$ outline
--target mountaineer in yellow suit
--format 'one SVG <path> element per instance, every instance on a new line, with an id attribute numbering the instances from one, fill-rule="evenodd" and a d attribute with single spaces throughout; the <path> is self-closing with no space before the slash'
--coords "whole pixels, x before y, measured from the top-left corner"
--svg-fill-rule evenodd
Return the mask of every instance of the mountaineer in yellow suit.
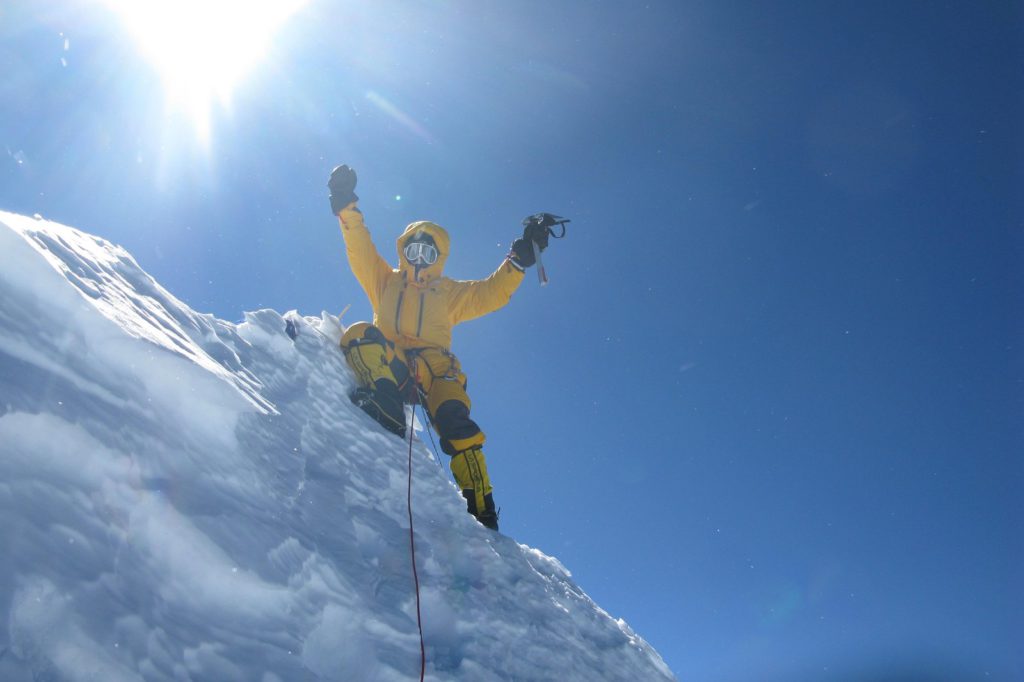
<path id="1" fill-rule="evenodd" d="M 450 351 L 452 327 L 504 307 L 523 280 L 525 268 L 535 264 L 534 240 L 542 250 L 547 244 L 547 236 L 528 226 L 497 270 L 483 281 L 456 281 L 441 275 L 450 249 L 449 235 L 441 226 L 425 220 L 411 223 L 397 240 L 399 266 L 395 270 L 378 254 L 357 204 L 355 171 L 344 165 L 334 168 L 328 184 L 332 211 L 339 219 L 351 270 L 369 298 L 374 314 L 373 323 L 359 322 L 347 327 L 341 340 L 341 348 L 360 385 L 352 394 L 352 400 L 391 432 L 401 436 L 405 433 L 404 402 L 422 401 L 440 437 L 442 450 L 451 457 L 450 467 L 472 514 L 484 525 L 497 531 L 497 518 L 483 449 L 485 434 L 470 417 L 471 403 L 458 359 Z"/>

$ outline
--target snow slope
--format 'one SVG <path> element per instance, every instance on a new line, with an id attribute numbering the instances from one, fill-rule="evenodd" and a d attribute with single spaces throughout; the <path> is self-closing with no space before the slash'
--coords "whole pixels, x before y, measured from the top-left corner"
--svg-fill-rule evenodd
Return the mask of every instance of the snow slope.
<path id="1" fill-rule="evenodd" d="M 0 680 L 418 680 L 420 662 L 406 505 L 407 445 L 385 433 L 345 398 L 352 379 L 336 346 L 341 331 L 336 320 L 258 310 L 236 325 L 195 312 L 158 285 L 123 249 L 90 235 L 45 220 L 0 212 L 0 617 Z M 465 513 L 463 500 L 427 448 L 417 441 L 413 454 L 415 530 L 429 680 L 671 680 L 675 677 L 646 642 L 591 601 L 557 560 L 481 527 Z M 287 317 L 300 332 L 293 342 L 284 332 Z"/>

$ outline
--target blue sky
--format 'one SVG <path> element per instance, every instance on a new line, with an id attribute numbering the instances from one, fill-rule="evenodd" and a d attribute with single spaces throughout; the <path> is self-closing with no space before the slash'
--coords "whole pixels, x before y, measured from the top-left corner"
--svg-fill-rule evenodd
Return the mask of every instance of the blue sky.
<path id="1" fill-rule="evenodd" d="M 155 278 L 193 307 L 232 321 L 262 306 L 314 315 L 352 305 L 347 322 L 370 317 L 368 303 L 348 269 L 324 187 L 330 168 L 344 162 L 358 169 L 362 209 L 384 257 L 394 260 L 394 239 L 412 219 L 436 220 L 453 234 L 450 277 L 484 277 L 500 262 L 524 215 L 545 209 L 572 218 L 568 236 L 545 253 L 552 284 L 542 289 L 531 274 L 506 310 L 456 329 L 454 347 L 470 378 L 475 417 L 485 430 L 503 532 L 559 557 L 598 603 L 636 628 L 685 680 L 889 679 L 884 675 L 951 673 L 964 680 L 1024 677 L 1024 586 L 1022 378 L 1024 86 L 1024 24 L 1019 4 L 910 2 L 766 3 L 308 2 L 293 15 L 205 120 L 173 95 L 124 22 L 104 4 L 13 1 L 0 10 L 0 208 L 62 221 L 123 244 Z M 195 39 L 166 29 L 179 57 L 199 52 Z M 241 18 L 219 30 L 223 47 L 248 30 Z"/>

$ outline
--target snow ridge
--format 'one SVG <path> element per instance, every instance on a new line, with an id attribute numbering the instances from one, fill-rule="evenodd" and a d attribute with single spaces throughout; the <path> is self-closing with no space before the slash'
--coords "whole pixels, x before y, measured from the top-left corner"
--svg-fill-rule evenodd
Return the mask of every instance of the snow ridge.
<path id="1" fill-rule="evenodd" d="M 0 680 L 410 680 L 419 676 L 419 645 L 409 559 L 405 497 L 407 449 L 351 405 L 346 396 L 352 380 L 337 346 L 341 331 L 337 319 L 260 310 L 236 325 L 195 312 L 160 286 L 124 250 L 96 237 L 41 219 L 0 212 L 0 611 L 8 627 L 0 629 Z M 613 619 L 590 600 L 556 559 L 482 528 L 465 513 L 462 499 L 428 449 L 418 442 L 413 450 L 416 532 L 429 680 L 675 680 L 657 653 L 622 621 Z M 294 341 L 283 332 L 289 320 L 299 332 Z"/>

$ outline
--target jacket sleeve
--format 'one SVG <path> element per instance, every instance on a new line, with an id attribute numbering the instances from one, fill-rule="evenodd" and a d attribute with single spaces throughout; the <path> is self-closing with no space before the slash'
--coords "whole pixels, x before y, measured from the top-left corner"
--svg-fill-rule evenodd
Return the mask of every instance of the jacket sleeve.
<path id="1" fill-rule="evenodd" d="M 453 281 L 449 296 L 449 313 L 452 325 L 476 318 L 499 309 L 508 303 L 513 293 L 517 290 L 524 278 L 524 273 L 515 267 L 506 259 L 499 268 L 486 279 L 473 281 Z"/>
<path id="2" fill-rule="evenodd" d="M 362 213 L 353 202 L 339 213 L 339 219 L 351 270 L 368 296 L 372 306 L 376 312 L 387 279 L 392 271 L 391 267 L 379 254 L 364 223 Z"/>

